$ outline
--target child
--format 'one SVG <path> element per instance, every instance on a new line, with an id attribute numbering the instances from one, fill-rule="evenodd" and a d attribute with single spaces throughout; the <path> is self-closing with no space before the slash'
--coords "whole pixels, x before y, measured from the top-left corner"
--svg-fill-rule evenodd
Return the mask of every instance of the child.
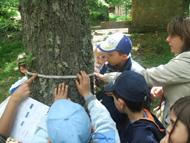
<path id="1" fill-rule="evenodd" d="M 142 75 L 139 74 L 132 71 L 125 71 L 118 77 L 114 83 L 111 83 L 104 89 L 111 94 L 114 99 L 114 103 L 117 109 L 121 112 L 128 115 L 129 121 L 130 122 L 125 125 L 125 131 L 123 137 L 120 141 L 127 143 L 127 142 L 132 143 L 158 143 L 165 134 L 165 130 L 161 123 L 159 122 L 157 118 L 146 109 L 144 108 L 144 104 L 148 94 L 149 94 L 149 90 L 145 80 Z"/>
<path id="2" fill-rule="evenodd" d="M 97 46 L 97 49 L 98 47 L 100 51 L 107 53 L 107 58 L 108 64 L 106 64 L 104 65 L 106 69 L 105 71 L 100 71 L 100 73 L 105 72 L 105 73 L 110 72 L 116 72 L 116 71 L 120 72 L 128 70 L 132 70 L 138 72 L 139 72 L 144 69 L 142 66 L 141 66 L 136 62 L 131 59 L 132 42 L 130 38 L 127 36 L 123 34 L 118 32 L 111 35 L 104 41 L 99 43 Z"/>
<path id="3" fill-rule="evenodd" d="M 68 86 L 64 84 L 59 84 L 58 88 L 55 88 L 54 93 L 55 101 L 51 107 L 46 120 L 46 118 L 42 121 L 37 130 L 32 143 L 47 143 L 49 137 L 49 142 L 56 143 L 64 142 L 65 143 L 89 143 L 89 141 L 93 143 L 120 143 L 119 136 L 117 131 L 116 126 L 109 113 L 103 105 L 95 98 L 90 91 L 90 81 L 88 77 L 85 72 L 81 72 L 81 73 L 77 75 L 79 80 L 76 83 L 79 92 L 85 99 L 90 116 L 90 119 L 82 106 L 69 100 L 68 99 Z"/>
<path id="4" fill-rule="evenodd" d="M 105 40 L 106 41 L 101 42 L 98 46 L 99 49 L 104 52 L 107 53 L 108 57 L 107 58 L 108 63 L 104 64 L 104 65 L 100 71 L 100 74 L 103 74 L 113 72 L 122 72 L 130 70 L 136 71 L 140 71 L 144 69 L 136 62 L 133 62 L 131 58 L 131 55 L 132 43 L 129 37 L 121 33 L 116 33 L 111 35 Z M 118 111 L 115 106 L 113 102 L 113 98 L 109 96 L 106 95 L 104 89 L 100 90 L 102 91 L 97 92 L 97 98 L 102 101 L 102 104 L 107 108 L 111 115 L 111 116 L 116 123 L 119 134 L 122 134 L 123 126 L 125 124 L 127 117 L 126 115 L 119 112 Z M 96 86 L 99 87 L 99 85 Z M 99 83 L 101 82 L 96 82 Z"/>
<path id="5" fill-rule="evenodd" d="M 87 143 L 90 137 L 91 130 L 90 119 L 88 115 L 82 106 L 69 100 L 67 100 L 68 86 L 64 84 L 59 84 L 58 88 L 55 88 L 54 93 L 55 100 L 48 113 L 47 120 L 47 126 L 48 136 L 51 142 L 54 143 L 72 143 L 70 142 L 77 143 Z"/>
<path id="6" fill-rule="evenodd" d="M 101 51 L 99 48 L 95 47 L 93 50 L 95 59 L 94 70 L 95 72 L 99 72 L 103 65 L 106 63 L 107 59 L 107 54 L 106 53 Z"/>
<path id="7" fill-rule="evenodd" d="M 81 71 L 80 74 L 76 75 L 78 76 L 78 80 L 76 82 L 77 88 L 81 96 L 83 96 L 86 102 L 87 107 L 90 114 L 91 121 L 92 125 L 94 131 L 92 135 L 92 142 L 95 143 L 119 143 L 120 141 L 117 129 L 116 128 L 115 122 L 112 119 L 109 113 L 105 107 L 99 102 L 91 92 L 90 89 L 90 80 L 87 74 L 83 71 Z"/>
<path id="8" fill-rule="evenodd" d="M 18 87 L 28 79 L 28 77 L 24 74 L 26 74 L 28 70 L 27 71 L 26 60 L 26 55 L 27 54 L 23 53 L 19 55 L 18 54 L 17 61 L 18 69 L 20 73 L 21 73 L 23 77 L 17 81 L 13 84 L 11 86 L 9 90 L 9 93 L 12 94 L 13 94 Z"/>
<path id="9" fill-rule="evenodd" d="M 178 100 L 171 106 L 170 111 L 170 123 L 167 129 L 167 135 L 162 139 L 160 143 L 189 143 L 190 141 L 190 111 L 189 113 L 190 105 L 190 96 L 185 96 L 187 97 L 183 97 Z"/>

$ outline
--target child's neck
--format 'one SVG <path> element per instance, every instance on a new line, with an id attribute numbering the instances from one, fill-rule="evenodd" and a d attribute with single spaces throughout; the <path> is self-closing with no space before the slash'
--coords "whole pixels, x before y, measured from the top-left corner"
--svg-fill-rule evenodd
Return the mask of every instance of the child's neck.
<path id="1" fill-rule="evenodd" d="M 144 118 L 144 110 L 139 111 L 141 112 L 133 112 L 129 111 L 127 112 L 129 120 L 132 122 L 134 122 L 140 119 Z"/>

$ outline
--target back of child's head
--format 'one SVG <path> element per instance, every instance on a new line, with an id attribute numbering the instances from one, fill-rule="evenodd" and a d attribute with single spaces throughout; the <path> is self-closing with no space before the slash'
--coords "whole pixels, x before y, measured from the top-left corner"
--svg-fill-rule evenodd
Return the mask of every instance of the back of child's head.
<path id="1" fill-rule="evenodd" d="M 27 70 L 27 62 L 26 64 L 27 60 L 27 57 L 25 53 L 21 53 L 23 54 L 19 54 L 17 58 L 17 63 L 18 69 L 21 74 L 26 74 Z"/>
<path id="2" fill-rule="evenodd" d="M 98 47 L 101 51 L 109 53 L 110 52 L 116 51 L 122 54 L 127 54 L 128 56 L 131 52 L 132 47 L 132 43 L 129 37 L 119 32 L 118 32 L 116 33 L 115 33 L 111 35 L 109 35 L 107 39 L 104 41 L 100 43 L 99 43 Z"/>
<path id="3" fill-rule="evenodd" d="M 180 36 L 180 37 L 184 42 L 183 48 L 182 52 L 187 51 L 189 51 L 190 49 L 190 17 L 175 17 L 175 18 L 171 20 L 168 24 L 167 29 L 169 35 L 174 36 Z"/>
<path id="4" fill-rule="evenodd" d="M 180 120 L 187 128 L 189 136 L 189 142 L 190 140 L 190 96 L 185 96 L 187 97 L 183 97 L 177 100 L 171 107 L 171 111 L 173 111 L 177 118 L 177 120 Z"/>
<path id="5" fill-rule="evenodd" d="M 87 143 L 90 137 L 91 131 L 91 126 L 90 119 L 88 115 L 82 106 L 69 100 L 61 99 L 63 100 L 58 100 L 54 102 L 50 109 L 48 114 L 47 123 L 48 135 L 52 143 Z"/>
<path id="6" fill-rule="evenodd" d="M 26 54 L 24 53 L 22 53 L 18 55 L 17 60 L 17 64 L 18 66 L 22 66 L 22 65 L 26 66 Z"/>
<path id="7" fill-rule="evenodd" d="M 116 98 L 120 98 L 124 100 L 129 109 L 134 112 L 138 112 L 142 110 L 144 106 L 145 101 L 146 101 L 149 94 L 149 89 L 147 84 L 143 76 L 135 72 L 131 71 L 125 71 L 112 83 L 105 87 L 105 91 L 110 92 L 114 92 Z"/>

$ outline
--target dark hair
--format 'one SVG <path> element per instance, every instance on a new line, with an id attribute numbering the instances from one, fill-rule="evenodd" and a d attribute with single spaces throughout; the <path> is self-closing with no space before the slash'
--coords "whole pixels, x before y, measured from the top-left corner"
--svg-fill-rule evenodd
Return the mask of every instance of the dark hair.
<path id="1" fill-rule="evenodd" d="M 139 112 L 143 109 L 144 105 L 144 102 L 134 102 L 126 100 L 125 99 L 126 106 L 133 112 Z"/>
<path id="2" fill-rule="evenodd" d="M 177 118 L 176 120 L 173 128 L 170 135 L 171 135 L 174 130 L 175 130 L 175 126 L 179 120 L 186 126 L 188 133 L 188 141 L 190 141 L 190 111 L 189 113 L 190 105 L 190 96 L 185 96 L 187 97 L 183 97 L 178 100 L 171 106 L 170 110 L 173 111 Z"/>
<path id="3" fill-rule="evenodd" d="M 190 17 L 175 17 L 175 18 L 171 20 L 168 24 L 167 29 L 168 34 L 172 36 L 176 36 L 176 35 L 180 37 L 184 42 L 184 43 L 181 53 L 187 51 L 189 51 L 190 49 Z"/>
<path id="4" fill-rule="evenodd" d="M 124 100 L 125 103 L 128 108 L 133 112 L 140 112 L 144 107 L 144 102 L 136 102 L 130 101 L 126 99 L 125 99 L 117 94 L 117 92 L 113 91 L 115 92 L 113 92 L 116 99 L 118 100 L 119 97 L 120 99 Z"/>

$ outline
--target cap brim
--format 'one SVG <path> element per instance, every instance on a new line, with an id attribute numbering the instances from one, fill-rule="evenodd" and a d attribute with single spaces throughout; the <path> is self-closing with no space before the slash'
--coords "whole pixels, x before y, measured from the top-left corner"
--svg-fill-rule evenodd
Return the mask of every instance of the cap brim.
<path id="1" fill-rule="evenodd" d="M 111 44 L 107 41 L 103 41 L 98 45 L 97 46 L 98 49 L 99 47 L 100 51 L 108 53 L 109 53 L 117 50 L 115 49 L 117 45 L 113 44 L 114 45 Z"/>

